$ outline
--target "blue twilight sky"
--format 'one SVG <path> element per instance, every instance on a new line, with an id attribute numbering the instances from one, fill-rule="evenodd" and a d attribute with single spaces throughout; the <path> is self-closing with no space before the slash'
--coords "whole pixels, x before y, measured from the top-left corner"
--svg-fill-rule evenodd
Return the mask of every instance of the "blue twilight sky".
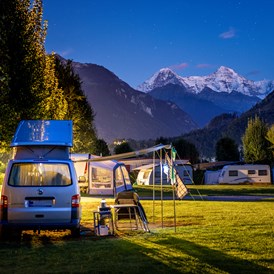
<path id="1" fill-rule="evenodd" d="M 262 0 L 258 1 L 246 0 L 142 0 L 44 0 L 44 19 L 48 21 L 49 26 L 46 41 L 46 48 L 48 52 L 54 51 L 65 58 L 84 63 L 92 63 L 104 66 L 134 88 L 163 67 L 169 67 L 181 76 L 204 75 L 212 73 L 221 65 L 227 66 L 251 80 L 274 80 L 274 0 Z"/>

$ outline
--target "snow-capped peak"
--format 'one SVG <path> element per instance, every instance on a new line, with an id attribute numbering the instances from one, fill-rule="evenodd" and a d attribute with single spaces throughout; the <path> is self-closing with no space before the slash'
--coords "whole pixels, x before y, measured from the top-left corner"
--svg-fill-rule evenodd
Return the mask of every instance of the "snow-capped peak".
<path id="1" fill-rule="evenodd" d="M 164 86 L 171 83 L 172 84 L 177 84 L 181 85 L 181 77 L 174 72 L 169 68 L 162 68 L 157 72 L 150 78 L 143 83 L 137 87 L 137 89 L 144 92 L 148 92 L 155 88 Z"/>
<path id="2" fill-rule="evenodd" d="M 249 80 L 242 76 L 241 76 L 232 69 L 224 66 L 220 66 L 214 73 L 206 76 L 198 76 L 182 77 L 178 75 L 169 68 L 164 68 L 157 72 L 149 79 L 142 84 L 137 87 L 137 89 L 144 92 L 148 92 L 158 87 L 162 87 L 168 84 L 174 84 L 179 85 L 184 87 L 191 92 L 196 93 L 194 94 L 200 93 L 203 89 L 207 87 L 214 91 L 219 92 L 225 92 L 230 93 L 236 91 L 249 96 L 256 96 L 263 97 L 274 89 L 274 81 L 269 81 L 265 80 L 256 82 Z"/>

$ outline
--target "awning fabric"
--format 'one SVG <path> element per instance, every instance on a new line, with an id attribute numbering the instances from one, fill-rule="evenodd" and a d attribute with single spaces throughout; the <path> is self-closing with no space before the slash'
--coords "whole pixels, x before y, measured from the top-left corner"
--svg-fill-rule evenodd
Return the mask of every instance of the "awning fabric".
<path id="1" fill-rule="evenodd" d="M 97 162 L 109 160 L 116 160 L 134 157 L 146 154 L 157 151 L 163 149 L 171 149 L 171 145 L 164 145 L 160 144 L 152 147 L 136 151 L 119 154 L 108 156 L 100 157 L 91 159 L 77 160 L 74 162 Z"/>

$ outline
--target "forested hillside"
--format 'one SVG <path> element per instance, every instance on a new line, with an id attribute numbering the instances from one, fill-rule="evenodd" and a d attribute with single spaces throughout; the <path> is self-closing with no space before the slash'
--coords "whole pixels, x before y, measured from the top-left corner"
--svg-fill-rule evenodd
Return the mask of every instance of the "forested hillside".
<path id="1" fill-rule="evenodd" d="M 183 139 L 184 138 L 195 145 L 200 153 L 202 157 L 215 157 L 215 146 L 218 140 L 223 137 L 229 137 L 235 141 L 239 146 L 242 142 L 241 139 L 246 129 L 248 123 L 248 119 L 253 118 L 256 116 L 262 119 L 270 127 L 274 122 L 274 91 L 265 98 L 265 99 L 258 103 L 248 111 L 244 113 L 238 117 L 234 114 L 224 114 L 216 117 L 204 128 L 199 130 L 193 131 L 191 133 L 183 135 Z"/>

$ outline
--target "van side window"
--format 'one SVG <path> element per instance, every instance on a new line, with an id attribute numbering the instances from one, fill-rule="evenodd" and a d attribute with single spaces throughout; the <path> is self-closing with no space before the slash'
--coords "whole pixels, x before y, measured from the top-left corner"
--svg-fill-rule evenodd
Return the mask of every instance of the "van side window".
<path id="1" fill-rule="evenodd" d="M 254 170 L 248 170 L 248 174 L 252 175 L 250 174 L 256 174 L 256 171 Z"/>
<path id="2" fill-rule="evenodd" d="M 233 176 L 234 177 L 238 176 L 238 170 L 229 170 L 229 176 Z"/>
<path id="3" fill-rule="evenodd" d="M 258 175 L 261 176 L 266 176 L 267 174 L 267 170 L 258 170 Z"/>
<path id="4" fill-rule="evenodd" d="M 16 163 L 13 164 L 9 178 L 8 184 L 12 186 L 66 186 L 72 184 L 69 167 L 67 164 L 53 163 Z"/>

